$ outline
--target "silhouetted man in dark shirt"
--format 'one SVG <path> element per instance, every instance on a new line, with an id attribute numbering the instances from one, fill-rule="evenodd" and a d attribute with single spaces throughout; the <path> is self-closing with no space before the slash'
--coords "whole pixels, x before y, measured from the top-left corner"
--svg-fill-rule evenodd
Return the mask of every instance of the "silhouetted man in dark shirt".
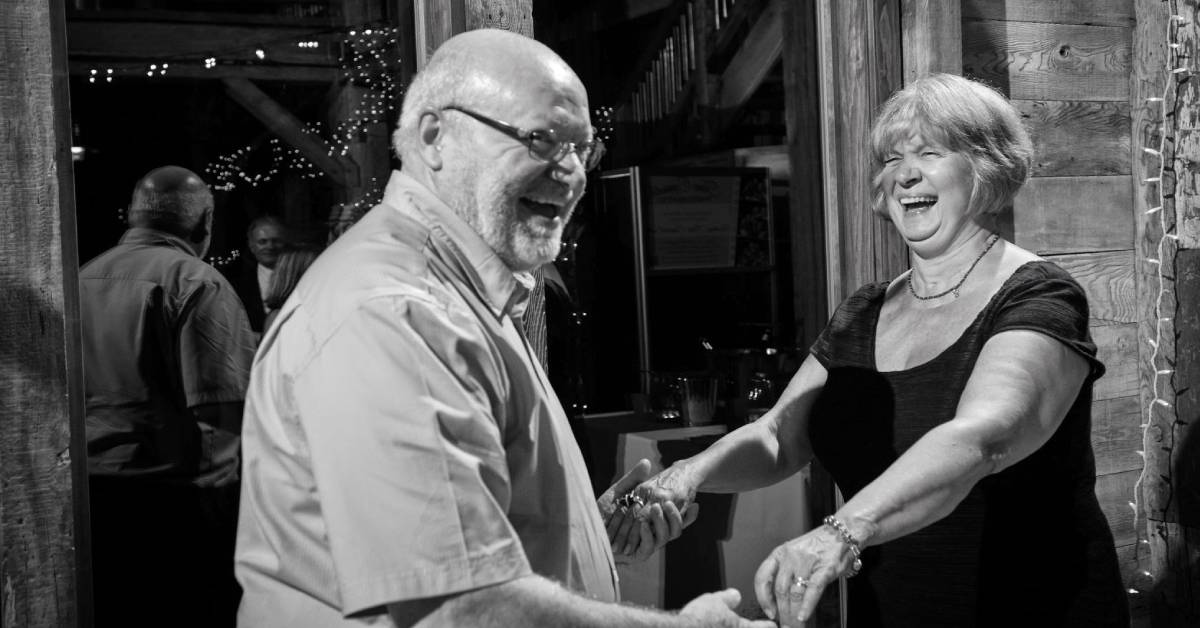
<path id="1" fill-rule="evenodd" d="M 97 626 L 231 626 L 239 593 L 232 575 L 232 552 L 237 500 L 241 414 L 255 341 L 242 306 L 229 283 L 201 258 L 209 245 L 213 210 L 212 194 L 202 179 L 184 168 L 169 166 L 150 171 L 135 187 L 128 215 L 129 228 L 119 243 L 81 268 L 80 277 L 86 388 L 86 414 Z"/>

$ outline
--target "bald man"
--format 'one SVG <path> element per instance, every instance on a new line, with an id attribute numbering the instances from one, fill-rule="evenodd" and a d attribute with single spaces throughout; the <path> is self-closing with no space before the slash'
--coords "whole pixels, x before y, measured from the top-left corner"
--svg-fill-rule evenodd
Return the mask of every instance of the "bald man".
<path id="1" fill-rule="evenodd" d="M 231 570 L 236 514 L 241 413 L 255 342 L 239 299 L 225 279 L 201 259 L 209 244 L 213 210 L 213 196 L 203 180 L 184 168 L 169 166 L 151 171 L 135 185 L 128 213 L 129 228 L 118 244 L 85 265 L 79 273 L 86 391 L 85 399 L 97 626 L 233 626 L 238 594 Z"/>
<path id="2" fill-rule="evenodd" d="M 447 40 L 409 87 L 393 142 L 404 166 L 390 178 L 383 201 L 334 243 L 311 267 L 263 341 L 251 380 L 244 426 L 245 473 L 235 569 L 246 592 L 239 613 L 240 626 L 742 626 L 730 608 L 738 602 L 735 590 L 699 597 L 677 614 L 620 606 L 609 539 L 563 409 L 522 333 L 521 320 L 532 283 L 530 271 L 558 255 L 562 233 L 602 152 L 590 125 L 586 91 L 575 73 L 551 50 L 532 40 L 502 31 L 481 30 Z M 678 535 L 685 516 L 659 510 L 638 532 L 655 542 Z M 614 498 L 647 474 L 643 465 L 602 497 L 600 506 L 611 513 Z"/>

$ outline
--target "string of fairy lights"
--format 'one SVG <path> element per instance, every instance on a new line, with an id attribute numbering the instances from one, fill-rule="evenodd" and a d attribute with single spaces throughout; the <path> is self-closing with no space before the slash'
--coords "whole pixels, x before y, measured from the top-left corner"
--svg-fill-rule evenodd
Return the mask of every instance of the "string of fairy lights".
<path id="1" fill-rule="evenodd" d="M 403 88 L 400 67 L 399 28 L 385 24 L 371 23 L 350 27 L 307 33 L 297 38 L 253 42 L 241 47 L 189 56 L 173 56 L 143 63 L 100 64 L 87 70 L 88 84 L 102 86 L 127 78 L 157 79 L 168 76 L 173 69 L 195 64 L 207 70 L 230 65 L 281 66 L 272 59 L 284 48 L 292 47 L 315 51 L 324 45 L 335 45 L 334 39 L 340 36 L 339 66 L 343 83 L 361 88 L 356 91 L 357 99 L 344 115 L 328 126 L 319 121 L 305 123 L 303 132 L 320 140 L 327 148 L 329 156 L 347 156 L 352 144 L 364 138 L 370 126 L 393 121 Z M 256 187 L 269 183 L 283 172 L 298 173 L 302 179 L 319 179 L 324 172 L 297 148 L 283 144 L 278 137 L 265 142 L 249 143 L 219 155 L 204 167 L 204 171 L 213 189 L 229 192 L 241 186 Z M 359 198 L 331 207 L 329 227 L 335 231 L 353 222 L 381 199 L 384 185 L 373 177 Z M 615 136 L 614 107 L 598 106 L 592 112 L 597 139 L 610 144 Z M 210 262 L 219 266 L 238 260 L 238 251 L 228 255 L 210 257 Z M 117 218 L 124 222 L 124 209 L 118 209 Z"/>
<path id="2" fill-rule="evenodd" d="M 98 66 L 88 69 L 88 84 L 107 85 L 122 77 L 160 78 L 168 75 L 171 69 L 190 64 L 212 70 L 224 64 L 279 66 L 272 60 L 272 52 L 289 47 L 311 50 L 333 44 L 332 39 L 341 35 L 339 61 L 342 82 L 361 88 L 355 91 L 357 99 L 343 116 L 328 127 L 319 121 L 307 123 L 302 131 L 319 139 L 327 147 L 329 155 L 345 156 L 353 143 L 361 139 L 372 125 L 386 122 L 393 116 L 401 93 L 399 31 L 397 27 L 384 24 L 371 23 L 346 28 L 307 33 L 297 38 L 252 43 L 242 47 L 190 57 L 173 57 L 148 63 Z M 266 146 L 270 156 L 262 159 L 259 146 L 252 144 L 239 147 L 216 158 L 204 168 L 215 189 L 229 191 L 244 184 L 253 187 L 269 182 L 282 171 L 298 171 L 303 178 L 319 178 L 323 172 L 297 149 L 281 145 L 276 138 Z M 376 199 L 364 198 L 360 202 L 373 204 Z"/>
<path id="3" fill-rule="evenodd" d="M 1155 336 L 1146 340 L 1152 351 L 1149 363 L 1154 372 L 1151 384 L 1151 398 L 1145 409 L 1145 417 L 1140 426 L 1142 434 L 1142 449 L 1137 452 L 1143 461 L 1142 468 L 1134 487 L 1134 499 L 1129 504 L 1134 514 L 1134 527 L 1137 540 L 1135 544 L 1135 564 L 1139 564 L 1141 546 L 1150 544 L 1148 540 L 1142 538 L 1141 522 L 1142 492 L 1149 469 L 1146 463 L 1146 453 L 1152 445 L 1166 449 L 1168 457 L 1173 449 L 1173 433 L 1169 444 L 1151 442 L 1151 431 L 1156 409 L 1171 409 L 1173 394 L 1160 390 L 1160 382 L 1174 373 L 1169 360 L 1164 354 L 1164 325 L 1173 319 L 1163 315 L 1163 303 L 1168 294 L 1167 275 L 1164 268 L 1174 257 L 1178 235 L 1172 231 L 1176 224 L 1174 213 L 1174 190 L 1167 192 L 1164 187 L 1168 172 L 1174 172 L 1173 164 L 1168 165 L 1168 155 L 1173 161 L 1174 151 L 1168 152 L 1168 143 L 1175 139 L 1168 135 L 1168 121 L 1178 98 L 1180 83 L 1187 80 L 1190 69 L 1183 64 L 1185 57 L 1179 53 L 1178 30 L 1189 23 L 1183 16 L 1176 14 L 1176 3 L 1172 0 L 1165 29 L 1167 46 L 1166 71 L 1167 75 L 1161 96 L 1148 97 L 1146 101 L 1158 104 L 1160 111 L 1158 134 L 1159 140 L 1158 148 L 1144 147 L 1144 152 L 1158 159 L 1158 175 L 1145 178 L 1142 183 L 1153 186 L 1157 191 L 1157 204 L 1145 212 L 1158 217 L 1159 238 L 1155 257 L 1144 257 L 1144 262 L 1155 266 L 1158 290 L 1154 305 Z M 1142 568 L 1137 575 L 1146 583 L 1153 582 L 1153 574 Z M 1133 596 L 1142 592 L 1137 586 L 1130 586 L 1128 593 Z"/>

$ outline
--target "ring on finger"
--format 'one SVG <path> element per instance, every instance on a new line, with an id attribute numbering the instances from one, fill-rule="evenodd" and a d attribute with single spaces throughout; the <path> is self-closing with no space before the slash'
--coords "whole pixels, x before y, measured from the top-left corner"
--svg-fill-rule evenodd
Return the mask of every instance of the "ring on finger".
<path id="1" fill-rule="evenodd" d="M 631 491 L 617 499 L 617 505 L 625 509 L 636 508 L 642 508 L 645 504 L 644 499 L 639 495 Z"/>
<path id="2" fill-rule="evenodd" d="M 802 594 L 809 584 L 808 580 L 802 576 L 796 575 L 789 590 L 789 592 L 797 595 Z"/>

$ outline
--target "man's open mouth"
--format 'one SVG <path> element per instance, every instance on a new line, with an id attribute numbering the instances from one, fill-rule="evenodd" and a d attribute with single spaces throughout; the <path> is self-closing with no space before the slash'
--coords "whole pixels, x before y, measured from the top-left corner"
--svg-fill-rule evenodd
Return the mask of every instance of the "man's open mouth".
<path id="1" fill-rule="evenodd" d="M 548 219 L 555 219 L 559 213 L 559 206 L 551 203 L 537 201 L 526 197 L 518 199 L 522 205 L 531 212 L 537 215 L 542 216 Z"/>

